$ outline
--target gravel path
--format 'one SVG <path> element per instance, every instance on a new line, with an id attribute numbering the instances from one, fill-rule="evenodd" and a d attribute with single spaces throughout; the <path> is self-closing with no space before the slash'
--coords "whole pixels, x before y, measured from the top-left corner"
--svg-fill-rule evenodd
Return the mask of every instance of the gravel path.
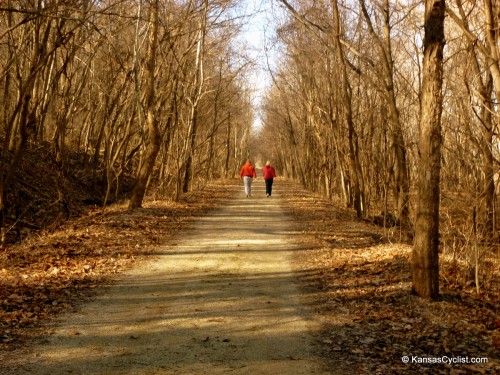
<path id="1" fill-rule="evenodd" d="M 278 193 L 266 200 L 260 179 L 254 186 L 254 196 L 247 199 L 242 191 L 233 199 L 224 203 L 222 207 L 197 222 L 193 230 L 180 234 L 175 245 L 158 247 L 158 255 L 129 272 L 119 281 L 98 294 L 94 300 L 82 306 L 77 312 L 63 316 L 52 329 L 54 333 L 38 346 L 15 374 L 226 374 L 327 374 L 321 359 L 315 354 L 314 337 L 319 325 L 301 302 L 300 290 L 290 266 L 292 252 L 299 251 L 293 228 L 296 224 L 282 211 Z"/>

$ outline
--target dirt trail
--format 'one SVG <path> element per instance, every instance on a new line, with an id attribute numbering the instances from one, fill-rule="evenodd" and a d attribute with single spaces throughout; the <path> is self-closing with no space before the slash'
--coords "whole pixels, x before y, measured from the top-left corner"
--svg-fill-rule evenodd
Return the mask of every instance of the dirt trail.
<path id="1" fill-rule="evenodd" d="M 15 374 L 228 374 L 328 374 L 314 350 L 314 334 L 320 327 L 300 302 L 300 292 L 290 265 L 291 253 L 300 250 L 293 233 L 294 223 L 284 213 L 280 205 L 279 193 L 267 200 L 260 183 L 254 185 L 254 197 L 246 198 L 242 191 L 233 199 L 224 203 L 222 208 L 213 212 L 196 223 L 195 228 L 180 236 L 174 246 L 159 247 L 157 256 L 133 269 L 119 282 L 105 289 L 91 302 L 81 307 L 77 313 L 64 315 L 54 326 L 52 335 L 34 349 L 33 353 L 25 359 L 25 364 L 16 369 Z"/>

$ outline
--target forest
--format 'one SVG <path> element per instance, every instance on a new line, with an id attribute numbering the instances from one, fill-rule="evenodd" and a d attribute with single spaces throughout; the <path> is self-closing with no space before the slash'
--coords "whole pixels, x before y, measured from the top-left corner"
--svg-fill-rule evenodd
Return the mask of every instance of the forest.
<path id="1" fill-rule="evenodd" d="M 212 178 L 233 177 L 247 148 L 251 122 L 249 83 L 246 77 L 250 63 L 233 42 L 243 21 L 235 12 L 233 2 L 117 1 L 4 1 L 1 6 L 1 89 L 2 101 L 0 206 L 3 244 L 15 233 L 13 223 L 34 228 L 53 224 L 71 215 L 72 194 L 64 185 L 74 177 L 85 186 L 86 195 L 81 199 L 104 207 L 124 194 L 131 207 L 140 207 L 147 187 L 150 195 L 178 196 Z M 25 180 L 17 173 L 30 150 L 39 150 L 55 174 L 49 186 Z M 48 205 L 59 207 L 61 217 L 45 218 L 46 224 L 34 223 L 26 219 L 43 209 L 27 194 L 49 195 Z"/>
<path id="2" fill-rule="evenodd" d="M 412 370 L 400 362 L 402 348 L 422 354 L 464 351 L 464 344 L 477 356 L 489 356 L 494 368 L 499 346 L 500 210 L 498 206 L 500 151 L 500 3 L 490 0 L 67 0 L 1 0 L 0 9 L 0 311 L 0 348 L 10 346 L 28 328 L 66 309 L 81 288 L 92 288 L 168 241 L 198 217 L 216 208 L 220 200 L 234 198 L 241 166 L 249 157 L 259 169 L 268 159 L 276 169 L 287 213 L 303 224 L 303 242 L 314 244 L 301 277 L 310 283 L 314 275 L 323 308 L 359 318 L 352 325 L 331 326 L 325 342 L 332 357 L 345 358 L 333 335 L 349 341 L 350 358 L 355 362 L 389 353 L 386 370 L 395 357 L 403 372 Z M 390 329 L 400 348 L 378 341 Z M 249 42 L 247 32 L 259 28 L 265 38 Z M 299 199 L 298 183 L 309 195 Z M 461 325 L 468 313 L 476 318 Z M 342 293 L 352 287 L 357 297 Z M 214 343 L 206 336 L 203 345 Z"/>
<path id="3" fill-rule="evenodd" d="M 371 1 L 284 1 L 279 1 L 287 11 L 287 15 L 275 32 L 281 60 L 272 74 L 272 83 L 263 106 L 264 125 L 262 131 L 263 139 L 272 139 L 268 147 L 283 173 L 296 179 L 312 191 L 353 208 L 359 217 L 390 227 L 397 225 L 399 238 L 414 241 L 414 262 L 430 260 L 426 267 L 436 280 L 438 251 L 465 265 L 467 278 L 472 278 L 479 292 L 482 277 L 498 265 L 498 211 L 496 200 L 498 186 L 498 112 L 497 99 L 500 95 L 500 81 L 498 32 L 500 8 L 497 3 L 489 1 Z M 425 248 L 427 252 L 420 257 L 417 253 Z"/>
<path id="4" fill-rule="evenodd" d="M 456 265 L 456 275 L 477 293 L 498 294 L 499 246 L 499 210 L 497 199 L 499 186 L 500 4 L 490 0 L 273 0 L 262 4 L 268 26 L 259 61 L 255 61 L 241 35 L 252 17 L 244 0 L 3 0 L 0 4 L 0 216 L 2 249 L 40 231 L 54 228 L 90 208 L 104 210 L 113 202 L 126 202 L 129 211 L 141 207 L 145 199 L 166 198 L 174 202 L 213 181 L 235 179 L 244 160 L 249 157 L 261 163 L 271 159 L 279 175 L 296 181 L 314 194 L 354 211 L 358 220 L 380 225 L 389 239 L 413 244 L 413 292 L 431 300 L 438 298 L 439 257 Z M 268 82 L 256 108 L 255 69 L 265 71 Z"/>

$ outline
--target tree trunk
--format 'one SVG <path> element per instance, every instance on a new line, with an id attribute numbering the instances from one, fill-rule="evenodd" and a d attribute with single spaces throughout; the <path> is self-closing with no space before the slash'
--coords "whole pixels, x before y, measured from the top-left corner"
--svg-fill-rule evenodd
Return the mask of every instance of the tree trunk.
<path id="1" fill-rule="evenodd" d="M 389 0 L 384 0 L 382 9 L 384 22 L 384 39 L 380 38 L 376 33 L 372 24 L 365 4 L 365 0 L 359 0 L 369 31 L 373 38 L 378 49 L 381 60 L 385 93 L 389 111 L 389 122 L 391 127 L 391 131 L 395 160 L 395 185 L 394 190 L 398 217 L 403 227 L 410 227 L 409 210 L 409 177 L 407 167 L 407 162 L 406 151 L 401 123 L 399 110 L 397 106 L 394 79 L 394 65 L 392 53 L 390 13 L 390 4 Z"/>
<path id="2" fill-rule="evenodd" d="M 192 108 L 194 109 L 191 121 L 192 125 L 192 130 L 189 135 L 187 142 L 189 142 L 187 154 L 187 159 L 185 165 L 183 180 L 182 192 L 185 193 L 189 192 L 191 183 L 193 176 L 193 156 L 196 142 L 196 138 L 198 127 L 198 123 L 197 112 L 196 108 Z"/>
<path id="3" fill-rule="evenodd" d="M 3 146 L 0 174 L 0 244 L 4 246 L 6 238 L 5 220 L 6 208 L 6 196 L 19 164 L 24 154 L 29 137 L 33 130 L 36 124 L 35 117 L 35 108 L 32 108 L 32 97 L 35 85 L 36 78 L 40 73 L 40 67 L 44 65 L 47 61 L 48 40 L 52 26 L 50 20 L 45 26 L 45 30 L 42 31 L 42 26 L 40 21 L 36 20 L 36 25 L 33 31 L 33 44 L 30 70 L 26 79 L 21 88 L 18 102 L 15 109 L 6 126 L 9 132 L 13 131 L 15 122 L 17 121 L 17 130 L 20 136 L 16 139 L 13 133 L 10 142 L 12 145 L 12 155 L 9 159 L 11 163 L 6 163 L 7 149 L 7 140 L 11 134 L 6 134 L 6 141 Z M 4 163 L 9 165 L 4 166 Z"/>
<path id="4" fill-rule="evenodd" d="M 361 176 L 361 169 L 359 161 L 359 154 L 358 137 L 354 127 L 352 111 L 352 101 L 351 88 L 349 84 L 346 63 L 340 39 L 341 26 L 340 24 L 341 20 L 338 8 L 337 0 L 332 0 L 332 4 L 335 29 L 334 32 L 334 40 L 341 71 L 341 86 L 344 108 L 344 114 L 348 129 L 349 160 L 350 162 L 350 179 L 352 188 L 354 208 L 359 219 L 363 216 L 363 207 L 361 185 L 360 186 Z"/>
<path id="5" fill-rule="evenodd" d="M 438 257 L 439 231 L 440 174 L 441 162 L 441 118 L 443 97 L 442 90 L 443 68 L 444 28 L 445 0 L 426 0 L 425 5 L 423 79 L 421 99 L 420 138 L 420 148 L 418 196 L 418 205 L 416 221 L 415 243 L 413 248 L 412 271 L 412 288 L 414 293 L 423 298 L 434 300 L 439 296 L 439 261 Z"/>
<path id="6" fill-rule="evenodd" d="M 147 144 L 144 157 L 144 161 L 140 167 L 136 181 L 129 204 L 129 209 L 132 209 L 141 207 L 145 195 L 147 184 L 152 173 L 154 166 L 160 147 L 161 139 L 161 135 L 159 130 L 158 121 L 155 111 L 155 79 L 156 57 L 158 42 L 158 29 L 159 25 L 158 18 L 158 6 L 159 0 L 155 0 L 150 4 L 149 21 L 151 24 L 149 39 L 148 64 L 147 63 L 148 76 L 146 105 L 147 117 L 147 125 L 148 131 Z"/>
<path id="7" fill-rule="evenodd" d="M 494 205 L 495 195 L 494 172 L 493 141 L 493 135 L 491 99 L 492 86 L 489 83 L 486 93 L 484 107 L 482 108 L 481 119 L 483 123 L 481 128 L 483 136 L 482 143 L 483 164 L 482 166 L 484 177 L 484 183 L 483 190 L 484 195 L 485 223 L 485 235 L 491 239 L 494 234 Z"/>
<path id="8" fill-rule="evenodd" d="M 483 139 L 482 149 L 483 157 L 484 189 L 485 198 L 486 234 L 491 237 L 494 233 L 494 203 L 495 193 L 493 159 L 493 130 L 491 118 L 491 95 L 494 83 L 496 99 L 499 100 L 500 96 L 500 74 L 498 46 L 498 18 L 495 13 L 491 0 L 485 0 L 485 7 L 487 35 L 487 39 L 494 62 L 490 64 L 490 71 L 491 75 L 482 92 L 483 107 L 481 115 L 483 123 L 482 125 Z M 500 117 L 498 117 L 498 124 L 500 124 Z"/>
<path id="9" fill-rule="evenodd" d="M 187 146 L 186 151 L 186 158 L 182 191 L 188 193 L 193 176 L 193 160 L 197 134 L 198 130 L 198 107 L 200 99 L 201 99 L 204 81 L 204 68 L 203 64 L 204 56 L 206 27 L 208 7 L 208 0 L 203 0 L 203 11 L 199 25 L 199 31 L 197 45 L 195 69 L 195 74 L 193 86 L 193 95 L 190 101 L 191 105 L 190 126 L 186 142 Z"/>
<path id="10" fill-rule="evenodd" d="M 490 238 L 494 232 L 494 200 L 495 196 L 493 148 L 493 124 L 492 113 L 494 113 L 494 108 L 492 108 L 493 81 L 493 74 L 498 74 L 498 69 L 495 68 L 496 65 L 489 55 L 495 56 L 496 46 L 494 42 L 490 45 L 490 50 L 486 50 L 486 47 L 478 49 L 482 50 L 490 70 L 486 72 L 487 68 L 482 66 L 476 50 L 476 40 L 471 38 L 469 24 L 465 10 L 461 1 L 457 1 L 457 5 L 461 19 L 461 23 L 454 14 L 451 14 L 453 19 L 464 29 L 468 31 L 469 45 L 470 55 L 472 62 L 470 65 L 477 81 L 481 110 L 480 114 L 475 113 L 481 123 L 480 126 L 482 137 L 480 145 L 482 157 L 482 171 L 484 176 L 483 185 L 485 224 L 485 235 Z M 491 36 L 488 41 L 494 40 L 495 21 L 492 17 L 493 8 L 491 2 L 486 1 L 485 4 L 485 14 L 487 14 L 487 26 L 488 34 Z M 500 83 L 500 80 L 497 79 L 496 83 Z M 500 92 L 497 89 L 496 96 Z"/>
<path id="11" fill-rule="evenodd" d="M 227 125 L 226 138 L 226 149 L 225 162 L 224 175 L 227 180 L 229 177 L 230 162 L 231 154 L 231 112 L 229 112 L 228 115 Z"/>

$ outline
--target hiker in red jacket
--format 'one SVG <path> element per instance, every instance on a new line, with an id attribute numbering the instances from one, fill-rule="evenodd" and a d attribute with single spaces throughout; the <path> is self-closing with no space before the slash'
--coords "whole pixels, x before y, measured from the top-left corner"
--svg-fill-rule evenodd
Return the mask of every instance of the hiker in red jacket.
<path id="1" fill-rule="evenodd" d="M 265 181 L 266 187 L 266 197 L 270 198 L 272 191 L 273 180 L 276 176 L 275 169 L 271 166 L 270 161 L 266 161 L 266 166 L 262 169 L 263 177 Z"/>
<path id="2" fill-rule="evenodd" d="M 240 171 L 240 179 L 243 179 L 245 189 L 245 193 L 247 197 L 251 197 L 251 188 L 253 179 L 257 179 L 256 171 L 254 167 L 251 163 L 250 160 L 247 160 L 245 165 L 243 165 Z"/>

